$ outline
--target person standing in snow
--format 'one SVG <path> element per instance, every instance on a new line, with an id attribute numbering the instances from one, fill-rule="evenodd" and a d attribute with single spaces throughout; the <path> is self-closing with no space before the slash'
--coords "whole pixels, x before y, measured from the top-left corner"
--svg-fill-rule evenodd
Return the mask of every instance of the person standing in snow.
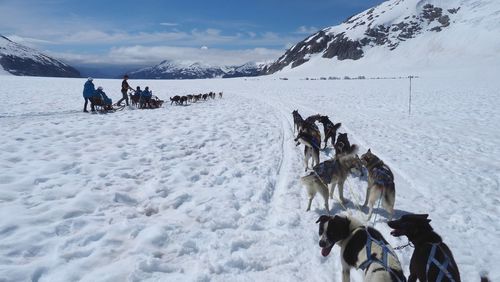
<path id="1" fill-rule="evenodd" d="M 117 105 L 121 105 L 119 104 L 124 100 L 126 101 L 126 105 L 129 106 L 129 101 L 127 93 L 128 90 L 134 90 L 134 89 L 130 87 L 127 81 L 129 77 L 127 76 L 129 75 L 125 75 L 123 81 L 122 80 L 122 85 L 121 89 L 122 97 L 119 101 L 118 99 Z"/>
<path id="2" fill-rule="evenodd" d="M 87 106 L 88 102 L 92 96 L 93 96 L 95 91 L 95 87 L 93 83 L 93 80 L 90 76 L 86 82 L 85 81 L 83 92 L 83 96 L 85 101 L 84 105 L 84 109 L 83 112 L 88 112 L 87 110 Z M 94 106 L 92 101 L 90 101 L 91 103 L 91 111 L 95 111 Z"/>

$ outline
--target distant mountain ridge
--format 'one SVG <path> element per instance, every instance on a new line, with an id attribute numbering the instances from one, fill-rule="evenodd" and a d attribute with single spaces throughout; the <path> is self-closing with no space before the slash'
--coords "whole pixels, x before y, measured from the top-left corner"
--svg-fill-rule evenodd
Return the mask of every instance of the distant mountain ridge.
<path id="1" fill-rule="evenodd" d="M 11 74 L 21 76 L 35 76 L 58 77 L 80 77 L 79 71 L 69 65 L 42 53 L 36 50 L 14 42 L 4 36 L 0 35 L 0 65 L 5 71 Z"/>
<path id="2" fill-rule="evenodd" d="M 155 66 L 144 68 L 134 71 L 128 73 L 129 77 L 137 79 L 198 79 L 219 78 L 248 77 L 260 75 L 265 65 L 251 62 L 238 66 L 213 66 L 196 62 L 183 62 L 177 61 L 165 60 Z"/>

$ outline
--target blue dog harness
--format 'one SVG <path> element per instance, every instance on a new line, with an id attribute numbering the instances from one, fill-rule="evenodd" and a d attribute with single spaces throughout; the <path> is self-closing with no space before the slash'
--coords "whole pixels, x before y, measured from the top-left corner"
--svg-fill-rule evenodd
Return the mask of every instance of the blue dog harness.
<path id="1" fill-rule="evenodd" d="M 389 169 L 384 165 L 380 167 L 375 167 L 372 171 L 374 175 L 373 174 L 375 180 L 375 184 L 384 186 L 389 184 L 393 182 L 394 181 Z"/>
<path id="2" fill-rule="evenodd" d="M 439 243 L 433 243 L 432 246 L 430 254 L 427 262 L 426 269 L 426 276 L 429 276 L 428 275 L 430 267 L 433 263 L 439 270 L 439 273 L 435 281 L 437 282 L 441 282 L 443 280 L 444 274 L 451 282 L 455 282 L 451 274 L 448 270 L 451 261 L 449 257 L 443 251 L 444 259 L 443 263 L 439 262 L 435 257 L 437 248 L 438 248 Z"/>
<path id="3" fill-rule="evenodd" d="M 397 261 L 397 257 L 389 248 L 383 241 L 375 239 L 370 233 L 366 227 L 361 227 L 366 230 L 367 235 L 367 239 L 365 247 L 367 259 L 358 266 L 364 271 L 368 268 L 370 264 L 375 263 L 373 262 L 380 264 L 383 268 L 394 276 L 400 282 L 404 282 L 400 278 L 398 274 L 393 271 L 389 266 L 388 261 L 388 255 L 392 255 Z M 379 246 L 382 250 L 382 259 L 378 259 L 377 257 L 373 256 L 371 251 L 372 243 L 374 243 Z"/>

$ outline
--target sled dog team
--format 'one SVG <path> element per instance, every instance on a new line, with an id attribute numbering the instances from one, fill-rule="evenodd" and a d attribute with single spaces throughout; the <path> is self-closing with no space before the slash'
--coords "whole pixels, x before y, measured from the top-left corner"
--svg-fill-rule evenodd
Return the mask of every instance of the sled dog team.
<path id="1" fill-rule="evenodd" d="M 373 153 L 370 149 L 359 157 L 357 154 L 358 146 L 350 143 L 346 133 L 336 134 L 342 123 L 333 123 L 328 116 L 316 115 L 303 119 L 296 109 L 292 112 L 295 130 L 297 134 L 295 139 L 296 145 L 304 144 L 304 167 L 307 174 L 300 179 L 308 194 L 307 212 L 310 210 L 313 198 L 318 192 L 323 197 L 326 213 L 330 213 L 329 200 L 333 198 L 335 186 L 338 186 L 340 203 L 343 205 L 346 201 L 343 195 L 344 184 L 351 173 L 361 176 L 367 171 L 367 187 L 365 200 L 363 206 L 369 205 L 368 220 L 372 217 L 374 206 L 378 200 L 389 215 L 388 226 L 394 230 L 390 234 L 395 237 L 406 236 L 415 249 L 411 258 L 409 281 L 434 282 L 460 282 L 459 270 L 451 251 L 429 224 L 428 214 L 407 214 L 396 220 L 392 220 L 396 194 L 393 174 L 389 166 Z M 319 245 L 323 256 L 328 256 L 336 243 L 340 248 L 343 282 L 350 281 L 350 268 L 363 269 L 364 281 L 407 281 L 395 252 L 379 231 L 362 223 L 351 215 L 323 215 L 315 222 L 319 224 Z M 324 148 L 330 143 L 335 151 L 335 156 L 320 163 L 321 133 L 315 122 L 323 124 Z M 488 281 L 487 277 L 481 277 L 481 281 Z"/>
<path id="2" fill-rule="evenodd" d="M 187 105 L 188 102 L 192 103 L 197 102 L 201 100 L 205 101 L 210 98 L 215 99 L 217 95 L 215 92 L 210 92 L 205 94 L 189 95 L 181 96 L 177 95 L 173 97 L 170 97 L 171 105 L 174 103 L 177 105 Z M 219 92 L 218 94 L 219 98 L 223 98 L 223 92 Z"/>
<path id="3" fill-rule="evenodd" d="M 101 107 L 102 111 L 113 111 L 119 109 L 124 109 L 120 102 L 125 101 L 127 106 L 129 106 L 129 95 L 131 104 L 141 109 L 150 108 L 150 109 L 162 107 L 164 101 L 153 95 L 148 86 L 147 85 L 143 91 L 138 85 L 134 90 L 128 83 L 129 76 L 125 75 L 122 82 L 121 87 L 122 98 L 115 104 L 113 104 L 111 99 L 106 95 L 101 86 L 96 89 L 93 83 L 93 80 L 90 76 L 85 83 L 83 91 L 84 105 L 83 112 L 88 112 L 87 107 L 89 100 L 92 113 L 95 112 L 95 107 L 97 106 Z M 176 105 L 180 105 L 187 104 L 187 102 L 196 102 L 200 100 L 206 100 L 209 98 L 215 99 L 217 94 L 214 92 L 210 92 L 206 94 L 179 96 L 170 97 L 171 105 L 175 102 Z M 223 98 L 223 92 L 218 93 L 219 98 Z"/>

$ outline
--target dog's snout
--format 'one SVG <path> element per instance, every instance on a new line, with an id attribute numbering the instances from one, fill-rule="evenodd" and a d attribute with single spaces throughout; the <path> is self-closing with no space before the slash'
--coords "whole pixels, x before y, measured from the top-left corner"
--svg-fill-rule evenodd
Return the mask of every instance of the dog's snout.
<path id="1" fill-rule="evenodd" d="M 325 241 L 324 240 L 320 240 L 319 242 L 319 246 L 322 248 L 326 247 L 327 245 Z"/>

